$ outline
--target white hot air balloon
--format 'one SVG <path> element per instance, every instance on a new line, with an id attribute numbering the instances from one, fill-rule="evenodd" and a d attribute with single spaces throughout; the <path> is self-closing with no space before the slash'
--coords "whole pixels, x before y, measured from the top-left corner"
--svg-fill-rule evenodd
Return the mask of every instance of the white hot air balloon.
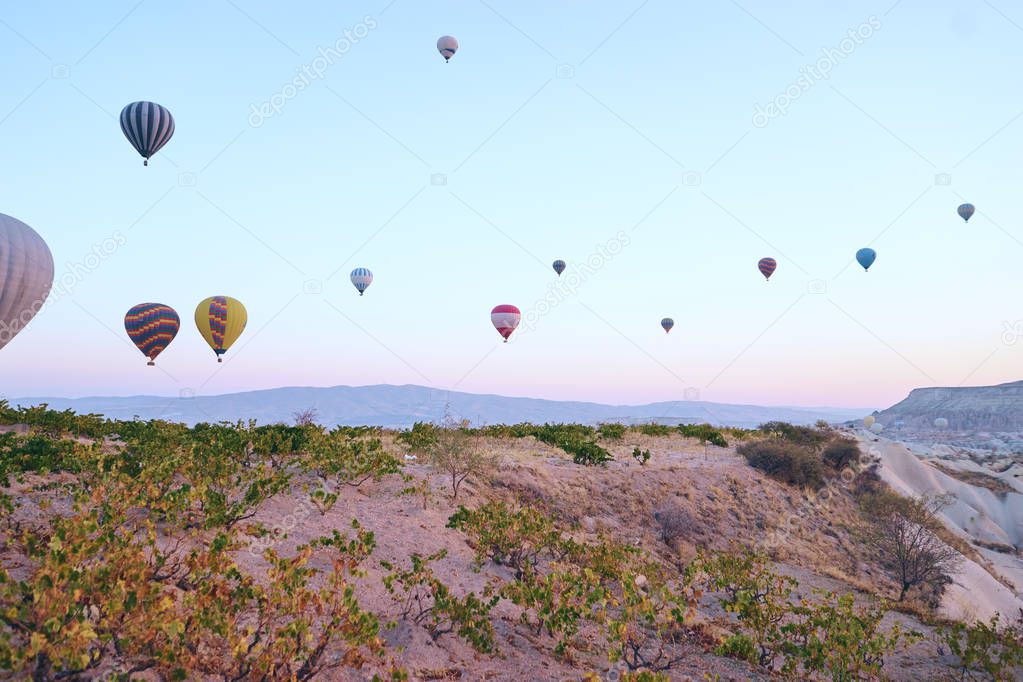
<path id="1" fill-rule="evenodd" d="M 350 277 L 352 283 L 358 291 L 360 296 L 362 296 L 373 280 L 373 274 L 369 269 L 362 267 L 358 267 L 351 272 Z"/>
<path id="2" fill-rule="evenodd" d="M 446 35 L 439 38 L 437 42 L 437 48 L 440 54 L 444 57 L 447 63 L 456 53 L 459 47 L 457 39 L 451 36 Z"/>
<path id="3" fill-rule="evenodd" d="M 885 426 L 879 422 L 875 422 L 875 423 L 871 425 L 870 429 L 873 433 L 878 434 L 882 432 Z"/>
<path id="4" fill-rule="evenodd" d="M 43 238 L 26 224 L 10 216 L 0 214 L 0 349 L 4 346 L 25 327 L 42 307 L 51 289 L 54 273 L 53 257 Z"/>
<path id="5" fill-rule="evenodd" d="M 933 422 L 935 427 L 942 430 L 948 427 L 949 423 L 947 419 L 943 417 L 938 417 Z"/>

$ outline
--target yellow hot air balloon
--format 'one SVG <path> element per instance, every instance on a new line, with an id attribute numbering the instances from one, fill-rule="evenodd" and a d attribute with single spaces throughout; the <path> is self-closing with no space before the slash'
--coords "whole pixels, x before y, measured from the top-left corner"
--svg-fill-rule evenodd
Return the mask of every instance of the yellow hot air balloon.
<path id="1" fill-rule="evenodd" d="M 225 296 L 214 296 L 201 301 L 195 310 L 195 322 L 200 333 L 216 354 L 218 362 L 222 362 L 222 356 L 238 338 L 244 330 L 247 322 L 247 313 L 245 308 L 238 300 Z"/>
<path id="2" fill-rule="evenodd" d="M 868 429 L 872 427 L 875 422 L 875 418 L 873 415 L 869 415 L 863 419 L 863 423 Z"/>

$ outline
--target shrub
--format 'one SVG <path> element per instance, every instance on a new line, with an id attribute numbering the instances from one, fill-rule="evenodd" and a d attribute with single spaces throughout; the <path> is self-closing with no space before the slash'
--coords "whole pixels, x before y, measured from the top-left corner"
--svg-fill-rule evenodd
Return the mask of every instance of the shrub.
<path id="1" fill-rule="evenodd" d="M 637 428 L 641 434 L 654 437 L 662 437 L 671 435 L 672 431 L 671 427 L 663 424 L 653 423 L 639 425 Z"/>
<path id="2" fill-rule="evenodd" d="M 431 446 L 437 442 L 437 427 L 432 424 L 425 422 L 415 422 L 411 429 L 398 434 L 397 440 L 405 444 L 414 452 L 424 452 Z"/>
<path id="3" fill-rule="evenodd" d="M 638 446 L 633 449 L 632 456 L 640 465 L 644 465 L 650 460 L 651 455 L 649 450 L 641 450 Z"/>
<path id="4" fill-rule="evenodd" d="M 750 465 L 781 481 L 793 485 L 810 487 L 816 489 L 824 484 L 824 470 L 821 458 L 805 447 L 773 439 L 744 442 L 736 449 L 738 453 L 744 456 Z"/>
<path id="5" fill-rule="evenodd" d="M 466 421 L 459 424 L 452 423 L 435 430 L 435 441 L 425 448 L 431 464 L 445 473 L 450 479 L 453 500 L 457 500 L 459 489 L 466 478 L 470 476 L 488 478 L 496 471 L 500 459 L 496 454 L 485 451 L 480 441 L 480 437 L 463 428 L 467 426 Z"/>
<path id="6" fill-rule="evenodd" d="M 837 471 L 841 471 L 859 460 L 861 454 L 859 448 L 858 443 L 853 439 L 845 437 L 837 437 L 828 443 L 825 447 L 822 453 L 822 458 L 824 462 Z"/>
<path id="7" fill-rule="evenodd" d="M 670 546 L 678 539 L 684 537 L 693 530 L 695 524 L 689 511 L 679 506 L 672 506 L 654 512 L 653 516 L 660 529 L 662 541 Z"/>
<path id="8" fill-rule="evenodd" d="M 794 425 L 786 422 L 774 421 L 759 425 L 758 430 L 769 436 L 782 439 L 791 443 L 814 450 L 819 450 L 831 437 L 831 433 L 810 427 Z"/>
<path id="9" fill-rule="evenodd" d="M 526 507 L 515 509 L 502 502 L 489 502 L 474 510 L 470 510 L 462 506 L 450 517 L 447 526 L 465 532 L 476 553 L 476 564 L 480 567 L 487 558 L 500 565 L 507 565 L 514 571 L 517 578 L 534 569 L 541 556 L 545 554 L 559 554 L 563 546 L 560 532 L 555 527 L 551 517 L 538 508 Z"/>
<path id="10" fill-rule="evenodd" d="M 955 622 L 941 629 L 940 638 L 959 659 L 960 679 L 973 678 L 974 673 L 982 673 L 995 680 L 1019 679 L 1020 668 L 1023 664 L 1023 614 L 1016 623 L 1000 625 L 1000 615 L 996 614 L 989 622 L 980 621 L 970 624 Z"/>
<path id="11" fill-rule="evenodd" d="M 715 429 L 710 424 L 679 424 L 676 428 L 683 437 L 698 439 L 703 444 L 709 443 L 719 447 L 727 447 L 728 444 L 721 432 Z"/>
<path id="12" fill-rule="evenodd" d="M 599 437 L 605 440 L 621 441 L 624 436 L 626 429 L 624 424 L 613 422 L 611 423 L 603 423 L 599 425 L 598 430 Z"/>

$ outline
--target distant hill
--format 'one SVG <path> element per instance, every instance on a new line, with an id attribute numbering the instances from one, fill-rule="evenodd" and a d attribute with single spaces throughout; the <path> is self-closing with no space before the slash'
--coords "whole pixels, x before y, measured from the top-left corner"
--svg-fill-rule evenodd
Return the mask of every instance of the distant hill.
<path id="1" fill-rule="evenodd" d="M 531 422 L 573 422 L 593 424 L 605 421 L 679 423 L 699 423 L 751 427 L 766 421 L 780 420 L 809 425 L 820 419 L 835 423 L 857 418 L 868 413 L 868 409 L 780 407 L 724 404 L 698 401 L 664 402 L 630 406 L 475 394 L 435 389 L 412 385 L 373 385 L 356 387 L 288 387 L 212 396 L 176 397 L 149 396 L 61 398 L 9 398 L 10 404 L 27 406 L 46 402 L 53 409 L 71 409 L 79 413 L 95 413 L 118 419 L 155 418 L 189 423 L 256 419 L 259 423 L 290 422 L 296 412 L 315 408 L 318 422 L 325 425 L 376 425 L 395 428 L 406 427 L 417 421 L 436 421 L 442 419 L 446 409 L 453 415 L 480 424 Z"/>
<path id="2" fill-rule="evenodd" d="M 936 387 L 915 389 L 902 401 L 876 414 L 878 420 L 888 427 L 899 421 L 905 431 L 935 431 L 934 420 L 938 418 L 948 419 L 948 430 L 960 432 L 1023 432 L 1023 380 L 993 386 L 971 387 Z"/>

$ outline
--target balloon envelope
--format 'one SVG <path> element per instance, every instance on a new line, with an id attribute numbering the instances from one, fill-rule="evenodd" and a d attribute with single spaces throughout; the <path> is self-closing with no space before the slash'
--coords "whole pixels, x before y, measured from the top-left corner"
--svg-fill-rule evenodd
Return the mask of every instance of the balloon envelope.
<path id="1" fill-rule="evenodd" d="M 491 321 L 495 328 L 507 343 L 508 338 L 520 323 L 521 317 L 521 312 L 516 306 L 508 304 L 503 304 L 493 308 L 491 312 Z"/>
<path id="2" fill-rule="evenodd" d="M 777 268 L 777 261 L 773 258 L 767 257 L 761 259 L 758 263 L 758 268 L 762 275 L 768 280 Z"/>
<path id="3" fill-rule="evenodd" d="M 947 428 L 949 423 L 947 419 L 942 417 L 934 419 L 934 424 L 937 428 L 942 429 Z"/>
<path id="4" fill-rule="evenodd" d="M 672 318 L 663 318 L 660 323 L 662 327 L 667 334 L 674 326 L 674 322 Z"/>
<path id="5" fill-rule="evenodd" d="M 237 300 L 226 296 L 214 296 L 203 300 L 198 305 L 195 312 L 195 322 L 200 333 L 217 355 L 218 362 L 222 361 L 221 357 L 237 339 L 244 330 L 247 322 L 247 312 L 244 306 Z"/>
<path id="6" fill-rule="evenodd" d="M 447 62 L 455 55 L 459 47 L 458 41 L 453 36 L 441 36 L 437 42 L 437 49 Z"/>
<path id="7" fill-rule="evenodd" d="M 144 159 L 144 165 L 148 165 L 149 158 L 157 153 L 171 138 L 175 130 L 175 123 L 172 115 L 166 108 L 153 102 L 140 101 L 129 104 L 123 108 L 120 117 L 120 123 L 123 134 L 137 151 Z"/>
<path id="8" fill-rule="evenodd" d="M 180 319 L 176 311 L 172 308 L 163 304 L 155 303 L 142 303 L 131 308 L 125 316 L 124 323 L 126 331 L 135 345 L 149 360 L 148 365 L 153 366 L 156 358 L 170 343 L 174 339 L 180 328 Z"/>
<path id="9" fill-rule="evenodd" d="M 368 287 L 373 281 L 373 274 L 369 269 L 360 267 L 355 269 L 351 273 L 350 278 L 353 284 L 361 296 Z"/>
<path id="10" fill-rule="evenodd" d="M 862 248 L 856 252 L 856 259 L 866 272 L 876 259 L 876 252 L 870 248 Z"/>
<path id="11" fill-rule="evenodd" d="M 965 220 L 963 221 L 968 221 L 975 211 L 975 207 L 969 203 L 964 203 L 958 207 L 957 211 L 959 216 Z"/>
<path id="12" fill-rule="evenodd" d="M 51 252 L 42 237 L 26 224 L 10 216 L 0 214 L 0 349 L 4 346 L 25 327 L 42 307 L 51 289 L 54 273 L 54 266 Z"/>
<path id="13" fill-rule="evenodd" d="M 878 422 L 873 423 L 869 429 L 875 434 L 879 433 L 884 430 L 884 425 Z"/>
<path id="14" fill-rule="evenodd" d="M 566 262 L 560 259 L 553 262 L 552 266 L 555 272 L 560 276 L 566 268 Z"/>
<path id="15" fill-rule="evenodd" d="M 863 419 L 864 425 L 868 428 L 872 427 L 876 420 L 874 416 L 869 415 Z"/>

